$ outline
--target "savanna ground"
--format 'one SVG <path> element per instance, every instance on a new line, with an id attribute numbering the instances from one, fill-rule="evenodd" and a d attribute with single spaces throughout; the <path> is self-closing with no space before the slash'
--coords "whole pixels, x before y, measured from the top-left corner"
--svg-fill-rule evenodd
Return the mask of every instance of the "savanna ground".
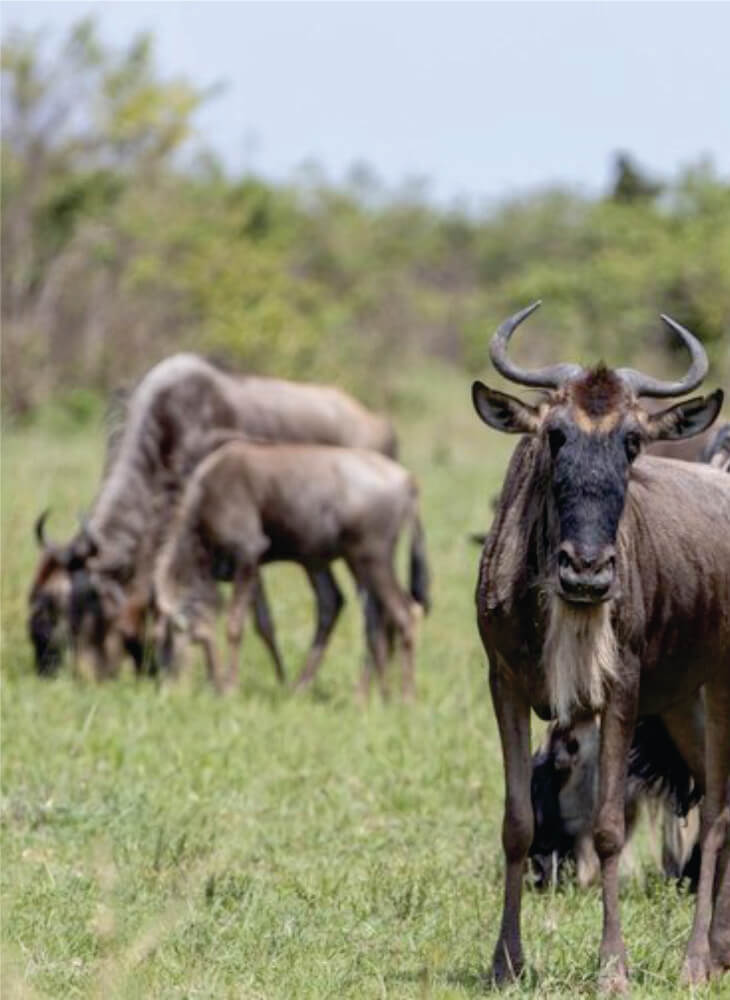
<path id="1" fill-rule="evenodd" d="M 3 457 L 2 993 L 4 997 L 458 998 L 482 996 L 501 911 L 501 757 L 472 610 L 477 554 L 465 535 L 484 526 L 513 441 L 486 430 L 471 412 L 468 378 L 435 366 L 405 379 L 393 402 L 405 462 L 419 476 L 433 578 L 433 613 L 422 626 L 417 659 L 418 702 L 357 707 L 353 695 L 362 652 L 359 611 L 349 580 L 337 569 L 349 599 L 313 693 L 296 697 L 278 687 L 263 648 L 252 634 L 245 640 L 241 693 L 223 700 L 207 690 L 201 666 L 184 684 L 161 690 L 130 675 L 99 687 L 73 680 L 67 669 L 53 682 L 35 678 L 25 632 L 25 600 L 36 555 L 31 523 L 42 507 L 52 505 L 49 534 L 64 537 L 95 492 L 104 447 L 101 423 L 76 429 L 55 410 L 27 428 L 6 430 Z M 507 996 L 573 997 L 594 995 L 600 918 L 599 892 L 567 889 L 545 895 L 526 893 L 523 922 L 530 973 Z M 623 887 L 623 914 L 636 998 L 675 995 L 681 954 L 691 921 L 691 900 L 665 883 L 647 859 L 644 879 Z M 311 598 L 300 570 L 273 566 L 266 573 L 289 675 L 299 668 L 312 628 Z M 728 996 L 728 984 L 718 983 L 697 995 Z"/>

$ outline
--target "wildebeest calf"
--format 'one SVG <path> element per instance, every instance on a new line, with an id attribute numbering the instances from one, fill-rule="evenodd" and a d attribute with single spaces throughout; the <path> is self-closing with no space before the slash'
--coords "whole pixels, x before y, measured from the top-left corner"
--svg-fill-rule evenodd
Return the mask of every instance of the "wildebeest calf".
<path id="1" fill-rule="evenodd" d="M 260 563 L 281 560 L 297 561 L 310 572 L 326 566 L 334 559 L 345 558 L 365 605 L 367 643 L 383 692 L 388 628 L 399 635 L 403 649 L 403 691 L 406 696 L 413 694 L 413 651 L 414 611 L 411 600 L 398 583 L 393 566 L 394 549 L 403 529 L 411 527 L 411 596 L 426 610 L 428 605 L 428 575 L 415 481 L 404 468 L 381 454 L 360 449 L 302 445 L 269 446 L 239 441 L 224 445 L 198 465 L 178 507 L 173 524 L 155 568 L 155 592 L 165 631 L 173 627 L 184 630 L 204 648 L 210 677 L 220 691 L 236 685 L 243 625 Z M 233 590 L 227 625 L 229 656 L 227 673 L 223 673 L 215 641 L 215 612 L 219 604 L 214 569 L 223 561 L 232 567 Z M 311 679 L 321 659 L 323 646 L 315 660 L 309 659 L 302 680 Z M 370 686 L 367 666 L 362 678 L 363 693 Z"/>
<path id="2" fill-rule="evenodd" d="M 535 821 L 533 841 L 529 853 L 536 888 L 542 888 L 562 873 L 566 861 L 575 861 L 578 885 L 586 886 L 599 878 L 599 861 L 593 845 L 593 832 L 598 796 L 600 729 L 597 718 L 589 717 L 566 727 L 554 723 L 549 727 L 544 744 L 532 757 L 531 796 Z M 629 754 L 625 801 L 626 841 L 632 836 L 642 802 L 646 803 L 653 817 L 663 813 L 662 867 L 668 877 L 688 878 L 692 889 L 696 888 L 699 855 L 696 849 L 698 815 L 694 807 L 700 799 L 697 785 L 660 718 L 648 716 L 638 721 Z M 697 707 L 702 715 L 701 702 L 698 698 Z"/>

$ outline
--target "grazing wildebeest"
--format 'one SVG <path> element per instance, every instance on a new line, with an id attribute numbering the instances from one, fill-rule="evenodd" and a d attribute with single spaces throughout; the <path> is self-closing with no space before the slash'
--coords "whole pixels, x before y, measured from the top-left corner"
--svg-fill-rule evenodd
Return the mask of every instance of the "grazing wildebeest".
<path id="1" fill-rule="evenodd" d="M 637 715 L 659 715 L 705 794 L 702 806 L 702 860 L 693 927 L 682 973 L 690 982 L 706 979 L 712 968 L 730 966 L 730 865 L 717 862 L 730 822 L 726 801 L 730 752 L 730 478 L 705 465 L 640 455 L 649 441 L 687 437 L 708 428 L 721 409 L 722 391 L 687 400 L 650 415 L 637 399 L 680 396 L 698 386 L 708 370 L 706 354 L 694 336 L 666 316 L 663 320 L 681 337 L 693 360 L 680 382 L 663 382 L 634 370 L 560 364 L 529 372 L 518 367 L 507 357 L 507 342 L 518 325 L 538 306 L 538 302 L 505 321 L 491 340 L 490 359 L 508 380 L 549 390 L 535 406 L 475 381 L 472 398 L 480 419 L 499 431 L 524 434 L 512 457 L 500 497 L 500 507 L 482 552 L 477 589 L 478 625 L 489 662 L 490 687 L 502 743 L 506 788 L 503 841 L 506 863 L 504 910 L 493 962 L 493 976 L 502 983 L 523 969 L 520 911 L 523 866 L 534 834 L 530 792 L 530 708 L 565 725 L 586 714 L 601 713 L 599 796 L 594 831 L 603 884 L 602 983 L 615 989 L 627 986 L 627 968 L 618 907 L 618 858 L 623 845 L 627 759 Z M 683 711 L 684 702 L 704 684 L 707 752 Z"/>
<path id="2" fill-rule="evenodd" d="M 344 558 L 365 601 L 366 637 L 381 687 L 385 684 L 385 650 L 388 625 L 399 635 L 403 648 L 403 691 L 406 696 L 413 694 L 413 616 L 411 601 L 399 585 L 393 568 L 394 548 L 403 529 L 411 527 L 411 594 L 425 610 L 428 605 L 428 575 L 415 480 L 403 467 L 377 452 L 310 445 L 262 445 L 231 441 L 201 461 L 183 495 L 155 569 L 155 591 L 162 622 L 185 630 L 205 651 L 210 678 L 220 691 L 236 684 L 244 617 L 261 561 L 292 560 L 315 572 L 338 558 Z M 215 620 L 218 603 L 213 565 L 221 558 L 232 566 L 233 590 L 227 624 L 229 656 L 227 675 L 223 674 L 216 649 Z M 320 661 L 308 661 L 304 679 L 311 679 Z"/>
<path id="3" fill-rule="evenodd" d="M 578 884 L 585 887 L 599 875 L 599 862 L 593 846 L 593 825 L 597 801 L 600 734 L 598 721 L 591 716 L 566 727 L 553 724 L 549 727 L 544 746 L 532 756 L 531 796 L 534 818 L 534 832 L 529 854 L 534 883 L 539 890 L 560 876 L 567 860 L 574 861 Z M 677 878 L 689 877 L 692 888 L 696 888 L 696 877 L 689 865 L 695 856 L 693 850 L 696 833 L 695 812 L 686 818 L 698 800 L 698 791 L 689 770 L 659 718 L 648 717 L 637 720 L 628 761 L 625 806 L 626 842 L 632 836 L 642 801 L 651 809 L 652 818 L 658 811 L 664 814 L 662 864 L 665 874 Z"/>
<path id="4" fill-rule="evenodd" d="M 56 545 L 45 541 L 42 518 L 35 528 L 42 553 L 31 590 L 29 628 L 39 673 L 52 672 L 60 659 L 64 632 L 71 632 L 77 654 L 93 659 L 95 672 L 102 677 L 115 670 L 118 649 L 123 643 L 141 666 L 144 624 L 150 604 L 152 566 L 167 527 L 174 499 L 195 464 L 236 430 L 265 441 L 299 441 L 368 448 L 394 456 L 397 446 L 392 424 L 337 388 L 226 373 L 193 354 L 180 354 L 164 360 L 147 373 L 128 400 L 126 418 L 110 452 L 102 483 L 86 523 L 68 544 Z M 314 582 L 318 613 L 314 645 L 331 629 L 344 600 L 329 569 L 324 569 Z M 283 676 L 266 604 L 261 591 L 257 595 L 257 626 L 273 655 L 279 676 Z"/>

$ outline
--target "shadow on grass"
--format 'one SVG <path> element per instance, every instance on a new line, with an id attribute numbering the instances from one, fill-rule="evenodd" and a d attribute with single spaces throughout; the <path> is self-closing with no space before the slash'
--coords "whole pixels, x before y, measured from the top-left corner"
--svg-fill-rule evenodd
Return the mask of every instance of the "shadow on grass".
<path id="1" fill-rule="evenodd" d="M 515 988 L 520 992 L 526 989 L 533 990 L 539 985 L 536 969 L 528 967 L 515 983 L 502 987 L 495 984 L 489 968 L 477 969 L 473 967 L 459 968 L 450 970 L 421 968 L 417 970 L 394 973 L 384 978 L 397 984 L 419 984 L 426 992 L 440 982 L 465 990 L 469 995 L 482 996 L 489 994 L 496 996 L 509 996 Z"/>

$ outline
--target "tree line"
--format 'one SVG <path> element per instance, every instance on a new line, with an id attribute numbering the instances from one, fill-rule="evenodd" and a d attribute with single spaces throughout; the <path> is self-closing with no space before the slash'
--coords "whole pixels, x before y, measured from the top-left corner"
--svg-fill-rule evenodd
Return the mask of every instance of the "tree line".
<path id="1" fill-rule="evenodd" d="M 50 397 L 84 387 L 104 392 L 176 349 L 193 349 L 241 368 L 291 377 L 336 380 L 377 403 L 388 390 L 388 373 L 425 355 L 438 356 L 471 371 L 484 367 L 487 338 L 500 318 L 540 296 L 550 306 L 535 317 L 532 342 L 517 345 L 517 357 L 558 357 L 639 363 L 648 350 L 669 367 L 671 347 L 655 315 L 666 311 L 699 335 L 709 348 L 716 380 L 726 383 L 730 368 L 730 185 L 703 161 L 668 179 L 647 178 L 627 153 L 616 155 L 613 188 L 600 199 L 556 187 L 510 199 L 481 212 L 433 206 L 416 187 L 388 193 L 367 166 L 357 166 L 344 184 L 331 184 L 315 169 L 288 184 L 274 184 L 251 174 L 232 177 L 209 151 L 182 158 L 194 132 L 195 111 L 216 93 L 197 88 L 185 79 L 163 79 L 156 68 L 152 38 L 139 35 L 124 49 L 105 48 L 92 21 L 84 20 L 54 47 L 41 36 L 10 32 L 2 48 L 2 245 L 3 406 L 10 414 L 26 414 Z"/>

